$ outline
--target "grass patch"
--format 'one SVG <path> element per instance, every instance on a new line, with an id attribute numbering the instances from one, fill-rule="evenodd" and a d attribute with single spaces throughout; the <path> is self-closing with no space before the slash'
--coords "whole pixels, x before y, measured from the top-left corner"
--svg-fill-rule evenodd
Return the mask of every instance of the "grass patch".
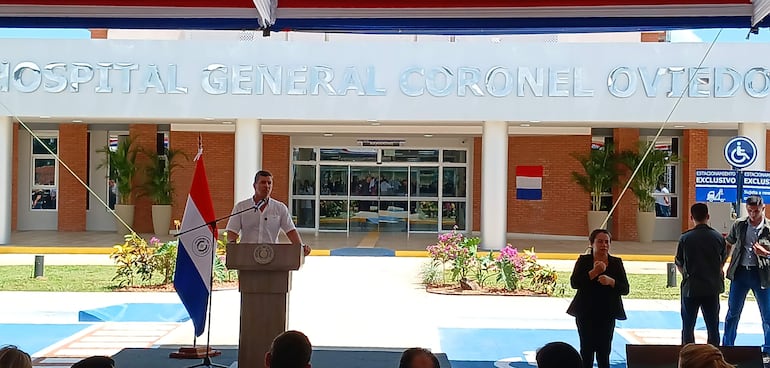
<path id="1" fill-rule="evenodd" d="M 627 299 L 647 299 L 670 300 L 680 300 L 680 292 L 681 274 L 677 274 L 677 287 L 666 287 L 667 281 L 667 275 L 663 274 L 628 274 L 630 291 L 629 295 L 622 298 Z M 576 290 L 570 287 L 569 280 L 571 272 L 558 272 L 559 278 L 557 282 L 564 287 L 565 292 L 563 297 L 574 297 Z M 730 280 L 725 279 L 725 293 L 721 294 L 721 299 L 726 300 L 730 285 Z M 753 294 L 749 292 L 747 300 L 754 300 Z"/>
<path id="2" fill-rule="evenodd" d="M 34 278 L 34 266 L 0 266 L 0 291 L 39 291 L 62 292 L 96 292 L 113 291 L 115 284 L 112 280 L 116 272 L 117 266 L 89 265 L 45 266 L 43 278 Z M 157 276 L 159 282 L 161 276 Z"/>

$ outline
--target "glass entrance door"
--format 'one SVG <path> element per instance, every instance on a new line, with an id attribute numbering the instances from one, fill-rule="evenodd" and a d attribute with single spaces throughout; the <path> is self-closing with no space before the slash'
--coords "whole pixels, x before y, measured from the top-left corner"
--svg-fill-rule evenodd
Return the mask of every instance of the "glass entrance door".
<path id="1" fill-rule="evenodd" d="M 350 166 L 350 206 L 351 210 L 350 225 L 350 231 L 355 232 L 359 231 L 404 232 L 408 231 L 408 167 Z"/>

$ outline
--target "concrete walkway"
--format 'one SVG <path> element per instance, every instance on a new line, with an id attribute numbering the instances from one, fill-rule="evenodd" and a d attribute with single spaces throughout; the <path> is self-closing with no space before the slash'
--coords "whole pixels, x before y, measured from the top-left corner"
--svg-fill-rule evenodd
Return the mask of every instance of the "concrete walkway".
<path id="1" fill-rule="evenodd" d="M 450 296 L 427 293 L 420 284 L 420 270 L 426 259 L 403 257 L 309 257 L 301 270 L 294 273 L 289 312 L 289 328 L 303 330 L 317 347 L 368 347 L 401 349 L 413 346 L 420 346 L 447 353 L 455 368 L 488 367 L 520 367 L 500 361 L 529 363 L 535 349 L 552 340 L 561 340 L 576 344 L 577 339 L 573 318 L 564 313 L 570 300 L 565 298 L 487 296 Z M 53 341 L 44 348 L 33 352 L 38 366 L 65 367 L 78 357 L 95 354 L 113 354 L 126 347 L 177 346 L 190 344 L 192 340 L 192 323 L 119 323 L 105 322 L 87 326 L 85 330 Z M 127 303 L 179 303 L 175 293 L 70 293 L 0 292 L 0 324 L 32 324 L 46 326 L 78 324 L 77 311 Z M 630 319 L 617 326 L 612 367 L 624 367 L 624 344 L 677 344 L 679 340 L 678 300 L 625 300 Z M 217 346 L 237 346 L 239 326 L 239 294 L 237 290 L 214 291 L 212 306 L 211 343 Z M 754 301 L 747 301 L 741 322 L 739 343 L 752 345 L 761 344 L 761 321 Z M 0 344 L 12 343 L 23 335 L 4 336 L 0 329 Z M 700 323 L 696 334 L 698 341 L 705 341 L 705 331 Z M 558 268 L 571 269 L 571 261 L 558 261 Z M 639 267 L 658 264 L 638 262 Z M 104 262 L 97 255 L 93 262 Z M 722 319 L 727 310 L 723 304 Z"/>

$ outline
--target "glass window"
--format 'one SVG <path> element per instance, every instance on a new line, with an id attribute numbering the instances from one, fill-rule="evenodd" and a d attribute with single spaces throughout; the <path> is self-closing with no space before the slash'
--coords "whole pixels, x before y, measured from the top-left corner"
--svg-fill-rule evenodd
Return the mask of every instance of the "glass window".
<path id="1" fill-rule="evenodd" d="M 393 149 L 383 149 L 382 162 L 438 162 L 438 150 L 415 150 Z"/>
<path id="2" fill-rule="evenodd" d="M 293 148 L 293 154 L 292 156 L 294 161 L 316 161 L 316 152 L 314 148 Z"/>
<path id="3" fill-rule="evenodd" d="M 292 209 L 293 219 L 297 227 L 304 228 L 315 228 L 315 200 L 311 199 L 294 199 L 292 202 Z"/>
<path id="4" fill-rule="evenodd" d="M 33 154 L 43 154 L 48 155 L 52 154 L 46 149 L 46 146 L 51 149 L 54 154 L 58 154 L 58 138 L 52 137 L 40 137 L 40 139 L 44 145 L 41 145 L 36 139 L 32 138 Z"/>
<path id="5" fill-rule="evenodd" d="M 456 226 L 458 230 L 466 230 L 466 225 L 465 220 L 466 206 L 466 202 L 450 202 L 444 201 L 442 207 L 442 230 L 453 230 Z"/>
<path id="6" fill-rule="evenodd" d="M 379 184 L 380 196 L 407 196 L 408 186 L 408 167 L 380 167 L 380 179 Z"/>
<path id="7" fill-rule="evenodd" d="M 348 212 L 348 200 L 321 200 L 319 206 L 320 211 L 319 226 L 319 230 L 347 230 Z"/>
<path id="8" fill-rule="evenodd" d="M 410 231 L 427 231 L 436 232 L 438 227 L 438 218 L 439 212 L 438 201 L 412 201 L 410 208 Z"/>
<path id="9" fill-rule="evenodd" d="M 407 230 L 407 223 L 408 213 L 407 209 L 408 203 L 405 201 L 379 201 L 379 208 L 377 221 L 379 232 L 401 232 Z"/>
<path id="10" fill-rule="evenodd" d="M 55 185 L 56 171 L 56 163 L 55 159 L 51 158 L 34 158 L 34 186 L 50 186 Z"/>
<path id="11" fill-rule="evenodd" d="M 443 162 L 450 163 L 467 163 L 467 151 L 463 150 L 443 150 Z"/>
<path id="12" fill-rule="evenodd" d="M 320 151 L 320 159 L 323 161 L 338 161 L 361 162 L 377 162 L 377 149 L 369 148 L 359 148 L 355 149 L 341 148 L 322 148 Z"/>
<path id="13" fill-rule="evenodd" d="M 315 165 L 293 165 L 293 195 L 311 195 L 315 194 L 316 181 L 315 178 Z"/>
<path id="14" fill-rule="evenodd" d="M 31 192 L 31 209 L 57 209 L 57 193 L 56 189 L 33 189 Z"/>
<path id="15" fill-rule="evenodd" d="M 411 182 L 410 184 L 411 196 L 416 197 L 438 197 L 438 167 L 410 167 L 410 174 Z"/>
<path id="16" fill-rule="evenodd" d="M 351 196 L 378 196 L 379 170 L 377 167 L 351 167 Z"/>
<path id="17" fill-rule="evenodd" d="M 347 196 L 348 192 L 347 186 L 348 178 L 348 166 L 320 166 L 320 193 L 323 195 L 342 195 Z"/>
<path id="18" fill-rule="evenodd" d="M 466 167 L 443 167 L 443 197 L 466 197 Z"/>

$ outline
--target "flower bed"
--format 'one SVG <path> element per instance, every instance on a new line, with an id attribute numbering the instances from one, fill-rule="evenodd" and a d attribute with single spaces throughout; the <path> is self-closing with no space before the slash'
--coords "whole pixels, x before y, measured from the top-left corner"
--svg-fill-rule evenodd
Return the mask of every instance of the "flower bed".
<path id="1" fill-rule="evenodd" d="M 497 295 L 551 295 L 565 291 L 557 286 L 557 273 L 551 268 L 538 263 L 534 248 L 521 251 L 509 244 L 498 252 L 479 252 L 480 237 L 467 237 L 455 230 L 448 233 L 440 234 L 436 243 L 427 247 L 431 260 L 425 267 L 422 273 L 423 282 L 429 292 L 446 294 Z"/>

